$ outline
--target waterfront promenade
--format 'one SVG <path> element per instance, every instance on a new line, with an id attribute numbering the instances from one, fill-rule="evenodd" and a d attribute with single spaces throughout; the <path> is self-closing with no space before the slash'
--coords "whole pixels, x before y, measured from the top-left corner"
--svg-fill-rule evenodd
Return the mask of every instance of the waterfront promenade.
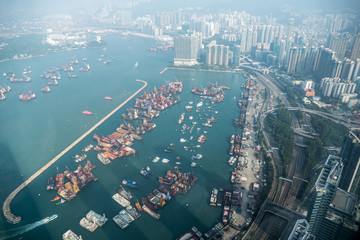
<path id="1" fill-rule="evenodd" d="M 141 87 L 133 94 L 112 111 L 103 118 L 81 136 L 77 139 L 60 153 L 31 176 L 24 182 L 15 189 L 6 199 L 3 204 L 2 210 L 5 217 L 8 221 L 15 224 L 21 222 L 21 217 L 14 215 L 11 211 L 10 204 L 17 194 L 42 173 L 46 170 L 77 144 L 81 141 L 92 132 L 105 121 L 109 118 L 129 101 L 132 99 L 141 91 L 147 86 L 147 82 L 142 80 L 135 80 L 142 83 L 145 84 Z"/>

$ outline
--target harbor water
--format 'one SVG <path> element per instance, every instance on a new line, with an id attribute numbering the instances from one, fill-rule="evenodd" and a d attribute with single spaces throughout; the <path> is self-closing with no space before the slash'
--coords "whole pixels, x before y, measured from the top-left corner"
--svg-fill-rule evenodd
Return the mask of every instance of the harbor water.
<path id="1" fill-rule="evenodd" d="M 171 69 L 159 74 L 173 60 L 173 52 L 151 52 L 147 50 L 156 44 L 153 40 L 119 35 L 102 37 L 107 43 L 106 49 L 96 48 L 57 52 L 29 59 L 8 61 L 0 63 L 0 73 L 14 72 L 17 77 L 21 76 L 24 68 L 31 66 L 31 83 L 10 83 L 5 77 L 1 77 L 0 85 L 6 84 L 12 86 L 12 91 L 6 94 L 7 100 L 0 102 L 0 202 L 2 203 L 15 188 L 59 153 L 143 85 L 135 79 L 147 80 L 146 92 L 152 91 L 157 87 L 169 81 L 182 80 L 184 88 L 180 96 L 180 102 L 169 108 L 160 112 L 160 116 L 152 121 L 158 125 L 154 130 L 146 133 L 142 141 L 136 141 L 132 147 L 137 150 L 136 156 L 118 158 L 105 167 L 97 160 L 95 151 L 87 152 L 88 158 L 97 167 L 91 172 L 100 180 L 91 183 L 78 193 L 76 197 L 69 202 L 59 205 L 49 201 L 56 196 L 56 191 L 46 191 L 47 178 L 56 176 L 57 171 L 75 170 L 78 164 L 73 157 L 89 144 L 95 144 L 91 134 L 78 144 L 16 196 L 11 205 L 12 213 L 23 218 L 21 223 L 14 225 L 7 222 L 2 214 L 0 218 L 0 239 L 60 239 L 62 234 L 69 229 L 86 239 L 175 239 L 194 226 L 204 233 L 221 220 L 222 209 L 209 206 L 210 191 L 214 187 L 229 187 L 232 168 L 227 164 L 228 158 L 230 136 L 240 130 L 233 127 L 233 118 L 240 116 L 237 102 L 243 90 L 240 85 L 246 81 L 242 75 L 233 73 Z M 136 180 L 140 189 L 130 191 L 139 201 L 159 186 L 158 177 L 163 176 L 168 169 L 174 170 L 177 161 L 175 157 L 181 157 L 179 166 L 182 172 L 194 172 L 199 180 L 186 195 L 179 194 L 158 211 L 161 216 L 160 220 L 156 220 L 143 212 L 141 217 L 130 224 L 127 229 L 121 230 L 111 219 L 123 209 L 111 196 L 116 193 L 123 179 Z M 73 67 L 78 78 L 68 78 L 64 71 L 58 86 L 50 86 L 51 93 L 43 93 L 39 90 L 47 85 L 48 80 L 39 78 L 44 71 L 70 62 L 71 56 L 76 56 L 80 64 Z M 225 100 L 221 103 L 211 104 L 209 99 L 205 99 L 191 93 L 192 86 L 204 87 L 216 83 L 220 85 L 229 85 L 231 90 L 225 90 Z M 121 115 L 129 107 L 134 107 L 134 98 L 93 132 L 99 135 L 109 135 L 123 122 Z M 78 222 L 91 210 L 105 215 L 109 220 L 104 226 L 91 233 L 81 227 Z M 36 222 L 53 214 L 58 214 L 58 218 L 14 237 L 12 229 Z M 36 98 L 28 102 L 23 102 L 18 99 L 19 92 L 27 92 L 31 90 L 36 93 Z M 206 120 L 205 114 L 216 117 L 218 121 L 211 128 L 200 125 Z M 147 179 L 139 174 L 139 170 L 149 165 L 155 175 Z M 191 133 L 187 130 L 184 134 L 180 127 L 185 123 L 191 127 L 193 122 L 197 122 Z M 200 144 L 195 141 L 203 133 L 208 139 L 198 148 L 191 146 Z M 151 162 L 156 156 L 169 159 L 169 163 Z M 92 69 L 88 72 L 78 72 L 87 62 Z M 204 103 L 199 113 L 195 111 L 196 105 L 202 98 Z M 163 151 L 171 143 L 175 144 L 173 152 L 167 153 Z M 105 64 L 97 60 L 102 56 L 113 61 L 109 64 Z M 179 114 L 186 112 L 184 123 L 178 124 Z M 187 113 L 185 109 L 190 101 L 194 102 L 192 111 Z M 202 154 L 204 158 L 191 161 L 191 155 Z M 94 115 L 82 115 L 83 110 L 91 111 Z M 192 161 L 198 164 L 193 170 L 190 166 Z M 179 138 L 186 138 L 187 142 L 181 143 Z M 104 100 L 105 96 L 110 96 L 113 100 Z M 185 151 L 184 146 L 192 147 Z M 193 116 L 192 121 L 187 118 Z"/>

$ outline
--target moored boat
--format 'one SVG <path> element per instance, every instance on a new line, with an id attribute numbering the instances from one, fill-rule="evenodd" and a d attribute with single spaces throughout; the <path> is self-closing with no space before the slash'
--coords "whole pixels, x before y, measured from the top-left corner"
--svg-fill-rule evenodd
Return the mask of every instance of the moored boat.
<path id="1" fill-rule="evenodd" d="M 88 115 L 92 115 L 93 113 L 89 111 L 86 110 L 82 112 L 83 114 Z"/>
<path id="2" fill-rule="evenodd" d="M 50 88 L 48 87 L 50 86 L 45 86 L 47 87 L 41 88 L 41 91 L 47 93 L 51 92 Z"/>
<path id="3" fill-rule="evenodd" d="M 30 90 L 29 94 L 21 94 L 23 93 L 19 92 L 19 99 L 23 101 L 28 101 L 36 97 L 35 93 L 31 90 Z"/>
<path id="4" fill-rule="evenodd" d="M 127 180 L 123 180 L 122 183 L 124 185 L 131 188 L 136 189 L 138 188 L 138 186 L 136 182 L 136 181 Z"/>

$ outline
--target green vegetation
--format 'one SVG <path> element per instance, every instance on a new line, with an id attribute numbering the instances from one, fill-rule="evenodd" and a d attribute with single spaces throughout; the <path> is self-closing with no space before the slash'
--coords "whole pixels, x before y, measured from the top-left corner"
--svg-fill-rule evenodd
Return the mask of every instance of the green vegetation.
<path id="1" fill-rule="evenodd" d="M 268 115 L 266 119 L 266 130 L 273 135 L 272 136 L 274 146 L 278 147 L 282 161 L 283 161 L 284 171 L 286 170 L 293 159 L 293 143 L 294 133 L 291 128 L 291 124 L 292 120 L 289 112 L 286 108 L 281 108 L 276 113 Z M 285 175 L 285 171 L 284 173 L 279 172 L 280 175 Z"/>
<path id="2" fill-rule="evenodd" d="M 304 176 L 307 176 L 316 165 L 327 157 L 328 151 L 323 146 L 334 146 L 341 147 L 348 130 L 344 125 L 335 123 L 332 121 L 322 117 L 315 115 L 311 115 L 311 124 L 314 130 L 319 136 L 313 139 L 307 140 L 308 147 L 306 149 L 305 165 Z"/>
<path id="3" fill-rule="evenodd" d="M 287 98 L 291 106 L 296 107 L 297 107 L 297 101 L 298 97 L 297 97 L 295 92 L 290 86 L 286 85 L 284 89 L 284 90 L 286 93 L 287 94 Z"/>
<path id="4" fill-rule="evenodd" d="M 311 115 L 311 124 L 315 132 L 318 134 L 321 141 L 325 146 L 334 146 L 341 147 L 348 130 L 344 125 L 335 123 L 332 121 L 322 117 L 314 115 Z"/>
<path id="5" fill-rule="evenodd" d="M 305 165 L 304 176 L 307 176 L 310 172 L 317 164 L 319 162 L 323 159 L 326 158 L 326 152 L 323 146 L 323 144 L 319 137 L 314 138 L 316 139 L 311 139 L 306 142 L 308 146 L 305 151 L 306 152 L 305 161 Z"/>

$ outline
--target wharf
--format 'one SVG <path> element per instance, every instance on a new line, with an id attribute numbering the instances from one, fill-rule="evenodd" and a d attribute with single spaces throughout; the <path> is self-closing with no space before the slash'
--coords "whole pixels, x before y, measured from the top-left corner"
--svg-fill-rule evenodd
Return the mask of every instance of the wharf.
<path id="1" fill-rule="evenodd" d="M 162 74 L 169 68 L 166 67 L 159 73 Z"/>
<path id="2" fill-rule="evenodd" d="M 23 189 L 58 160 L 65 154 L 86 137 L 105 121 L 109 118 L 129 101 L 132 99 L 147 86 L 147 82 L 142 80 L 135 80 L 143 83 L 144 85 L 138 89 L 138 90 L 122 103 L 102 119 L 98 122 L 80 137 L 71 144 L 60 153 L 41 168 L 24 182 L 15 189 L 6 199 L 3 204 L 2 210 L 5 217 L 8 221 L 15 224 L 21 222 L 21 217 L 14 215 L 11 211 L 10 205 L 12 201 L 21 190 Z"/>

